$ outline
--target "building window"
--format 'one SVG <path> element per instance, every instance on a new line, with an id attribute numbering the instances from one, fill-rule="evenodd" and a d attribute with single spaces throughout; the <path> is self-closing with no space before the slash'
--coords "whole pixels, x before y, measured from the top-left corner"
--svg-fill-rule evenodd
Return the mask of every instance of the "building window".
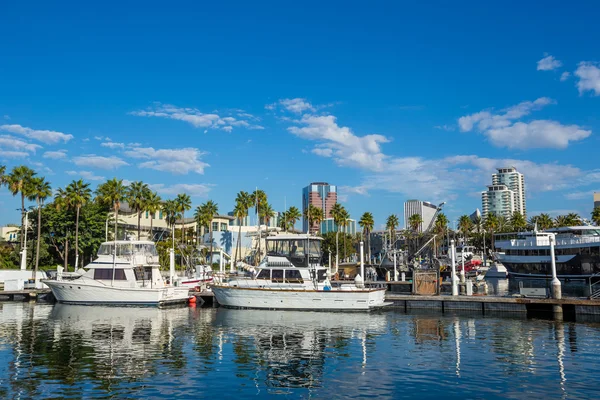
<path id="1" fill-rule="evenodd" d="M 221 223 L 221 225 L 220 223 L 221 227 L 220 231 L 225 232 L 228 230 L 228 224 L 226 223 Z"/>
<path id="2" fill-rule="evenodd" d="M 147 210 L 145 213 L 145 218 L 148 219 L 149 217 L 149 213 Z"/>
<path id="3" fill-rule="evenodd" d="M 218 222 L 212 222 L 212 231 L 218 231 Z"/>
<path id="4" fill-rule="evenodd" d="M 159 219 L 163 219 L 163 212 L 161 209 L 159 212 Z"/>

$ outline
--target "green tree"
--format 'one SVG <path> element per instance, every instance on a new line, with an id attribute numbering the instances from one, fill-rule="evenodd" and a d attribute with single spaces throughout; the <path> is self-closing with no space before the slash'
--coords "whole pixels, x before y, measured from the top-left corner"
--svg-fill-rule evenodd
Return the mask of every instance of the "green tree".
<path id="1" fill-rule="evenodd" d="M 35 281 L 37 278 L 37 273 L 39 266 L 40 253 L 41 235 L 41 211 L 43 203 L 46 199 L 52 195 L 51 185 L 42 177 L 33 177 L 31 183 L 31 191 L 29 194 L 29 200 L 36 201 L 37 207 L 37 230 L 36 251 L 34 272 L 33 277 Z"/>
<path id="2" fill-rule="evenodd" d="M 458 226 L 459 231 L 463 234 L 463 238 L 468 239 L 473 229 L 473 223 L 469 216 L 467 215 L 461 215 L 463 216 L 459 217 Z"/>
<path id="3" fill-rule="evenodd" d="M 527 222 L 524 216 L 520 212 L 516 211 L 512 214 L 510 221 L 512 228 L 518 231 L 524 230 L 527 226 Z"/>
<path id="4" fill-rule="evenodd" d="M 368 256 L 369 264 L 371 261 L 371 257 L 370 234 L 374 227 L 374 220 L 373 216 L 371 212 L 365 212 L 361 217 L 358 223 L 362 230 L 363 235 L 366 237 L 367 241 Z"/>
<path id="5" fill-rule="evenodd" d="M 531 217 L 529 223 L 530 224 L 532 229 L 537 225 L 537 229 L 540 230 L 546 230 L 551 228 L 554 226 L 554 222 L 552 218 L 551 218 L 549 214 L 542 213 L 541 215 Z"/>
<path id="6" fill-rule="evenodd" d="M 348 235 L 347 228 L 349 225 L 350 214 L 349 213 L 344 207 L 341 215 L 340 218 L 340 225 L 343 229 L 344 233 L 343 238 L 343 250 L 344 248 L 343 256 L 344 254 L 344 259 L 347 259 L 347 255 L 346 251 L 347 249 L 346 244 L 346 240 Z"/>
<path id="7" fill-rule="evenodd" d="M 268 227 L 271 220 L 275 215 L 275 212 L 271 204 L 267 202 L 262 205 L 260 210 L 259 217 L 262 219 L 266 226 L 268 232 Z"/>
<path id="8" fill-rule="evenodd" d="M 308 233 L 315 233 L 311 231 L 315 225 L 320 226 L 320 224 L 323 220 L 323 213 L 322 209 L 311 204 L 304 210 L 304 216 L 308 222 L 309 230 L 308 228 Z M 317 233 L 321 228 L 316 228 Z"/>
<path id="9" fill-rule="evenodd" d="M 571 224 L 567 216 L 565 215 L 560 215 L 555 218 L 554 223 L 555 227 L 557 227 L 557 228 L 570 226 Z"/>
<path id="10" fill-rule="evenodd" d="M 201 206 L 201 210 L 204 215 L 205 221 L 209 223 L 210 246 L 210 262 L 211 268 L 213 263 L 213 225 L 212 221 L 215 216 L 218 215 L 218 204 L 211 200 L 209 200 Z"/>
<path id="11" fill-rule="evenodd" d="M 165 215 L 165 221 L 167 224 L 167 226 L 171 228 L 172 234 L 173 246 L 174 244 L 175 230 L 175 226 L 177 219 L 179 216 L 179 209 L 176 200 L 166 200 L 162 205 L 162 210 Z"/>
<path id="12" fill-rule="evenodd" d="M 80 179 L 77 181 L 72 181 L 66 188 L 66 195 L 69 206 L 75 209 L 76 213 L 75 238 L 75 268 L 78 269 L 79 253 L 79 220 L 81 207 L 86 204 L 91 200 L 91 189 L 89 188 L 89 184 Z"/>
<path id="13" fill-rule="evenodd" d="M 434 224 L 434 231 L 436 235 L 440 236 L 441 240 L 440 241 L 442 244 L 444 236 L 447 234 L 448 228 L 448 222 L 449 222 L 445 214 L 441 213 L 438 213 L 436 220 Z M 436 249 L 437 252 L 440 249 Z"/>
<path id="14" fill-rule="evenodd" d="M 284 222 L 285 220 L 285 230 L 292 229 L 294 229 L 296 223 L 301 217 L 302 216 L 300 210 L 296 207 L 295 206 L 291 206 L 285 213 Z"/>
<path id="15" fill-rule="evenodd" d="M 576 213 L 568 213 L 567 216 L 568 226 L 578 226 L 582 225 L 582 220 L 580 216 Z"/>
<path id="16" fill-rule="evenodd" d="M 494 213 L 489 213 L 485 219 L 484 222 L 484 229 L 490 233 L 491 243 L 492 245 L 490 251 L 494 251 L 493 250 L 495 246 L 494 241 L 494 232 L 498 231 L 499 227 L 499 221 L 498 216 Z"/>
<path id="17" fill-rule="evenodd" d="M 23 246 L 25 224 L 24 222 L 25 216 L 25 198 L 28 197 L 31 191 L 31 185 L 30 185 L 32 178 L 37 174 L 34 171 L 26 166 L 21 165 L 13 168 L 11 172 L 5 180 L 8 184 L 9 189 L 13 196 L 20 194 L 21 196 L 21 225 L 20 242 L 22 248 Z"/>
<path id="18" fill-rule="evenodd" d="M 137 239 L 140 240 L 141 230 L 141 213 L 146 209 L 146 205 L 147 199 L 149 195 L 150 190 L 147 184 L 146 184 L 141 181 L 135 181 L 130 184 L 127 191 L 126 197 L 129 207 L 136 212 L 138 225 L 137 230 Z"/>
<path id="19" fill-rule="evenodd" d="M 160 211 L 162 206 L 162 200 L 160 196 L 155 192 L 149 190 L 146 197 L 145 202 L 145 209 L 150 215 L 150 234 L 152 239 L 154 237 L 153 228 L 153 220 L 155 216 L 156 212 Z M 138 222 L 139 225 L 139 219 Z"/>
<path id="20" fill-rule="evenodd" d="M 266 193 L 262 190 L 258 189 L 252 193 L 253 203 L 255 206 L 255 212 L 259 217 L 260 218 L 262 214 L 262 209 L 265 204 L 267 204 L 268 201 Z M 262 218 L 259 223 L 259 224 L 262 223 Z"/>
<path id="21" fill-rule="evenodd" d="M 600 226 L 600 207 L 595 207 L 591 214 L 591 218 L 593 222 L 594 222 L 596 226 Z"/>
<path id="22" fill-rule="evenodd" d="M 178 194 L 175 200 L 177 205 L 178 212 L 181 213 L 182 237 L 181 242 L 183 245 L 185 238 L 185 232 L 184 228 L 185 222 L 185 211 L 190 210 L 191 208 L 191 199 L 189 195 L 184 193 L 185 194 Z"/>
<path id="23" fill-rule="evenodd" d="M 2 165 L 0 165 L 0 187 L 1 187 L 6 184 L 6 181 L 7 177 L 5 174 L 6 170 L 6 166 Z"/>
<path id="24" fill-rule="evenodd" d="M 248 209 L 252 206 L 253 202 L 253 198 L 251 194 L 245 191 L 241 191 L 237 194 L 235 202 L 234 215 L 238 220 L 238 238 L 236 248 L 235 260 L 238 261 L 238 254 L 241 259 L 241 234 L 242 220 L 248 216 Z"/>
<path id="25" fill-rule="evenodd" d="M 330 210 L 330 214 L 334 221 L 336 228 L 336 273 L 339 267 L 339 233 L 340 227 L 344 221 L 346 214 L 347 214 L 345 209 L 340 203 L 336 203 Z"/>
<path id="26" fill-rule="evenodd" d="M 98 186 L 96 190 L 96 201 L 106 205 L 112 208 L 114 213 L 114 240 L 118 240 L 117 239 L 118 213 L 120 209 L 121 203 L 126 197 L 127 191 L 127 187 L 123 184 L 123 180 L 114 178 Z"/>
<path id="27" fill-rule="evenodd" d="M 388 216 L 386 220 L 386 228 L 390 235 L 390 244 L 395 243 L 396 239 L 396 233 L 397 227 L 399 223 L 398 217 L 394 214 Z M 419 223 L 416 217 L 410 216 L 409 223 L 415 232 L 418 230 L 418 225 Z M 411 218 L 413 218 L 416 225 L 413 227 L 411 224 Z M 416 215 L 419 217 L 420 222 L 420 216 Z"/>

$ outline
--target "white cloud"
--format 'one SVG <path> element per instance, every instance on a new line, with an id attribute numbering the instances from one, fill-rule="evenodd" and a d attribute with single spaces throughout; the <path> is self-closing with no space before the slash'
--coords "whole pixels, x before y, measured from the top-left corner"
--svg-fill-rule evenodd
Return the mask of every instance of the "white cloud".
<path id="1" fill-rule="evenodd" d="M 295 135 L 307 139 L 319 142 L 318 146 L 312 152 L 322 156 L 333 157 L 341 165 L 378 170 L 383 168 L 385 156 L 381 152 L 380 144 L 390 141 L 385 136 L 374 134 L 366 135 L 361 137 L 356 135 L 347 127 L 340 127 L 336 122 L 336 117 L 331 115 L 324 116 L 304 115 L 301 120 L 302 127 L 295 126 L 289 127 L 288 130 Z"/>
<path id="2" fill-rule="evenodd" d="M 595 193 L 599 193 L 600 189 L 596 189 L 598 190 L 591 190 L 574 192 L 570 192 L 565 195 L 565 199 L 566 198 L 570 200 L 579 200 L 586 199 L 591 201 L 593 198 L 593 194 Z"/>
<path id="3" fill-rule="evenodd" d="M 123 143 L 114 142 L 110 141 L 107 141 L 107 142 L 100 143 L 102 147 L 106 147 L 111 149 L 115 149 L 118 148 L 123 149 L 125 148 L 125 144 Z"/>
<path id="4" fill-rule="evenodd" d="M 483 111 L 459 118 L 458 123 L 461 131 L 466 132 L 476 129 L 488 137 L 495 146 L 521 149 L 536 148 L 555 148 L 562 149 L 568 147 L 570 142 L 584 139 L 591 135 L 591 131 L 583 129 L 576 125 L 563 125 L 558 122 L 550 120 L 536 120 L 529 122 L 513 122 L 547 105 L 556 103 L 551 99 L 542 96 L 533 102 L 527 101 L 503 110 L 498 114 L 494 114 L 490 111 Z"/>
<path id="5" fill-rule="evenodd" d="M 574 74 L 579 78 L 577 85 L 580 95 L 587 91 L 593 91 L 595 96 L 600 95 L 600 69 L 597 63 L 587 62 L 580 62 L 577 69 Z"/>
<path id="6" fill-rule="evenodd" d="M 29 153 L 25 152 L 17 151 L 1 151 L 0 153 L 0 157 L 7 158 L 25 158 L 29 156 Z"/>
<path id="7" fill-rule="evenodd" d="M 58 159 L 62 159 L 66 158 L 67 152 L 67 150 L 62 149 L 64 150 L 51 151 L 47 151 L 43 154 L 43 158 Z"/>
<path id="8" fill-rule="evenodd" d="M 12 133 L 19 134 L 31 139 L 34 139 L 47 144 L 54 144 L 60 142 L 67 142 L 72 139 L 73 139 L 73 135 L 55 131 L 45 130 L 36 130 L 16 124 L 10 125 L 0 125 L 0 130 Z"/>
<path id="9" fill-rule="evenodd" d="M 149 187 L 159 193 L 169 195 L 176 195 L 181 193 L 185 193 L 191 196 L 203 197 L 207 196 L 214 186 L 213 184 L 176 184 L 167 186 L 163 184 L 150 184 Z"/>
<path id="10" fill-rule="evenodd" d="M 11 136 L 7 135 L 0 135 L 0 148 L 21 151 L 25 151 L 35 153 L 37 149 L 39 149 L 42 147 L 40 145 L 29 143 Z"/>
<path id="11" fill-rule="evenodd" d="M 182 108 L 167 104 L 155 103 L 154 107 L 151 107 L 146 110 L 135 111 L 130 113 L 131 115 L 149 117 L 158 117 L 183 121 L 187 122 L 197 128 L 225 129 L 227 131 L 231 131 L 232 127 L 244 127 L 248 129 L 265 129 L 262 126 L 254 124 L 242 119 L 237 119 L 233 117 L 222 117 L 215 112 L 211 113 L 203 113 L 199 110 L 195 108 Z"/>
<path id="12" fill-rule="evenodd" d="M 543 58 L 537 62 L 537 70 L 547 71 L 556 69 L 561 67 L 562 66 L 562 62 L 556 59 L 553 56 L 549 55 L 545 55 L 547 56 Z"/>
<path id="13" fill-rule="evenodd" d="M 188 174 L 190 171 L 198 174 L 203 174 L 205 168 L 210 165 L 200 160 L 200 157 L 206 154 L 195 148 L 167 149 L 155 149 L 151 147 L 144 148 L 142 147 L 136 147 L 124 152 L 129 157 L 139 159 L 146 159 L 150 161 L 141 162 L 138 166 L 141 168 L 148 168 L 163 171 L 170 172 L 174 174 Z"/>
<path id="14" fill-rule="evenodd" d="M 303 98 L 295 98 L 293 99 L 285 99 L 279 100 L 279 103 L 287 110 L 291 112 L 299 114 L 307 110 L 311 111 L 315 111 L 315 108 L 308 102 Z"/>
<path id="15" fill-rule="evenodd" d="M 438 125 L 433 127 L 435 128 L 433 129 L 437 129 L 447 131 L 455 131 L 456 129 L 456 127 L 451 125 Z"/>
<path id="16" fill-rule="evenodd" d="M 340 186 L 339 188 L 339 192 L 346 195 L 349 194 L 356 194 L 366 196 L 370 195 L 369 194 L 368 189 L 366 186 L 362 185 L 360 186 Z"/>
<path id="17" fill-rule="evenodd" d="M 114 169 L 124 166 L 129 165 L 129 164 L 120 158 L 115 156 L 107 157 L 91 154 L 79 156 L 74 158 L 73 161 L 77 166 L 83 166 L 90 167 L 107 170 Z"/>
<path id="18" fill-rule="evenodd" d="M 560 81 L 563 82 L 561 81 L 566 81 L 570 76 L 570 72 L 565 71 L 565 72 L 562 73 L 560 77 Z"/>
<path id="19" fill-rule="evenodd" d="M 90 171 L 65 171 L 66 174 L 73 176 L 79 176 L 84 179 L 86 180 L 95 181 L 102 181 L 106 179 L 104 176 L 99 176 Z"/>

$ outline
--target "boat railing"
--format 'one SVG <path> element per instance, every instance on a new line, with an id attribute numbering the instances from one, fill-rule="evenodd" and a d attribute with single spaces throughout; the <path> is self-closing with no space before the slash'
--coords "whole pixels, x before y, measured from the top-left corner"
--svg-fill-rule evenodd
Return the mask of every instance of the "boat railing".
<path id="1" fill-rule="evenodd" d="M 590 299 L 600 299 L 600 273 L 597 273 L 589 277 L 589 281 Z"/>
<path id="2" fill-rule="evenodd" d="M 496 241 L 496 247 L 504 248 L 507 247 L 540 247 L 545 246 L 549 247 L 550 243 L 548 238 L 538 238 L 535 240 L 520 240 L 516 239 L 506 240 L 500 240 Z M 600 236 L 591 236 L 587 237 L 567 238 L 556 238 L 555 246 L 564 246 L 586 244 L 593 244 L 597 243 L 600 244 Z"/>

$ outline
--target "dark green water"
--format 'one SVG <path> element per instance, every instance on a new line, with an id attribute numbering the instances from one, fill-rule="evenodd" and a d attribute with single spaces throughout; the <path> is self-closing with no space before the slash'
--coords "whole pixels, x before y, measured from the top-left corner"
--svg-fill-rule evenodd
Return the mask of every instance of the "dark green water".
<path id="1" fill-rule="evenodd" d="M 0 398 L 14 399 L 43 398 L 316 398 L 442 398 L 446 399 L 491 398 L 597 398 L 600 366 L 600 323 L 562 323 L 513 317 L 425 314 L 406 314 L 395 311 L 371 314 L 289 312 L 188 308 L 166 309 L 36 305 L 20 303 L 0 303 Z"/>

